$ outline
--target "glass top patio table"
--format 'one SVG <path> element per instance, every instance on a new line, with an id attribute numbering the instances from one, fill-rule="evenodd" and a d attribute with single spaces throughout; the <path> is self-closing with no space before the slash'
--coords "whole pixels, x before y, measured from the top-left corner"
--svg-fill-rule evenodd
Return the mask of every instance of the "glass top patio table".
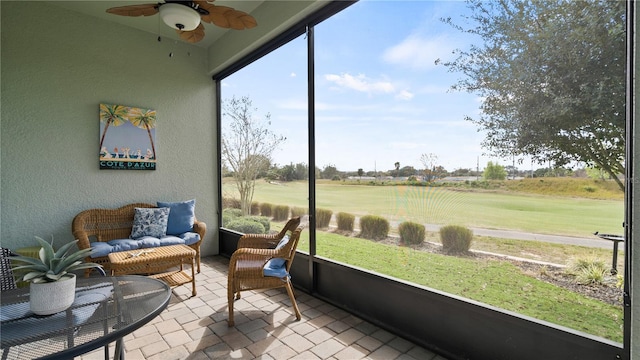
<path id="1" fill-rule="evenodd" d="M 28 287 L 14 290 L 2 291 L 0 299 L 0 347 L 3 359 L 69 359 L 116 341 L 115 359 L 123 357 L 122 338 L 152 320 L 167 307 L 171 294 L 170 287 L 162 281 L 142 276 L 130 276 L 77 278 L 75 301 L 69 309 L 49 316 L 38 316 L 29 311 L 29 298 Z"/>

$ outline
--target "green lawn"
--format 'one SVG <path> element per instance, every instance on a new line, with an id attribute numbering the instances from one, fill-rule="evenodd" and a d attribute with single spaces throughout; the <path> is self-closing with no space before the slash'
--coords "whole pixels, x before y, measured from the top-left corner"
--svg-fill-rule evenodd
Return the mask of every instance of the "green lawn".
<path id="1" fill-rule="evenodd" d="M 580 237 L 592 237 L 593 232 L 598 231 L 602 233 L 621 233 L 624 213 L 624 200 L 602 200 L 566 197 L 489 192 L 476 192 L 425 187 L 397 186 L 344 185 L 339 182 L 319 182 L 316 187 L 316 206 L 338 212 L 348 212 L 357 216 L 369 214 L 384 216 L 391 222 L 412 221 L 428 224 L 446 225 L 453 224 L 491 229 L 502 229 L 517 230 L 542 234 L 564 235 Z M 272 184 L 259 180 L 256 184 L 254 201 L 303 207 L 308 207 L 308 182 L 293 182 Z M 236 196 L 234 185 L 226 180 L 224 188 L 224 196 Z"/>
<path id="2" fill-rule="evenodd" d="M 623 310 L 621 306 L 613 306 L 581 295 L 523 274 L 517 267 L 507 261 L 481 260 L 449 256 L 413 250 L 406 247 L 379 244 L 368 240 L 350 237 L 324 232 L 317 232 L 317 254 L 324 257 L 456 295 L 556 324 L 622 343 Z M 308 249 L 308 236 L 306 233 L 299 245 L 299 249 Z"/>
<path id="3" fill-rule="evenodd" d="M 474 191 L 436 187 L 346 185 L 341 182 L 319 182 L 316 187 L 316 207 L 360 216 L 370 214 L 383 216 L 390 221 L 392 234 L 397 232 L 397 224 L 406 221 L 440 225 L 453 224 L 482 228 L 515 230 L 543 234 L 563 235 L 590 238 L 595 230 L 604 233 L 620 233 L 624 210 L 623 199 L 607 200 L 550 194 L 560 185 L 547 186 L 544 194 L 516 193 L 501 191 Z M 386 245 L 367 240 L 319 231 L 316 245 L 318 255 L 508 310 L 619 342 L 622 341 L 623 314 L 621 306 L 612 306 L 526 275 L 509 262 L 453 257 L 415 250 L 406 247 Z M 472 244 L 472 249 L 564 264 L 575 258 L 599 258 L 609 264 L 612 250 L 588 248 L 577 246 L 476 236 Z M 308 182 L 296 182 L 275 184 L 257 181 L 254 202 L 303 207 L 308 207 Z M 223 181 L 223 197 L 236 197 L 234 183 Z M 308 235 L 306 231 L 299 247 L 303 252 L 308 250 Z M 427 241 L 439 242 L 438 233 L 427 232 Z M 281 224 L 273 223 L 272 227 L 277 229 Z M 623 260 L 621 253 L 618 269 Z"/>

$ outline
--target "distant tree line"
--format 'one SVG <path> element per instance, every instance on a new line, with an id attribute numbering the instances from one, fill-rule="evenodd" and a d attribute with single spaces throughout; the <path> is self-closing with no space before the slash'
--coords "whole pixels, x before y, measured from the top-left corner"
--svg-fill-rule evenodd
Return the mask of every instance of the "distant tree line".
<path id="1" fill-rule="evenodd" d="M 592 169 L 581 168 L 576 170 L 566 167 L 546 167 L 533 170 L 521 169 L 511 165 L 503 166 L 489 161 L 484 169 L 476 170 L 469 168 L 460 168 L 450 171 L 439 165 L 429 169 L 417 169 L 412 166 L 396 167 L 381 171 L 365 171 L 361 168 L 351 171 L 341 171 L 334 165 L 327 165 L 322 168 L 315 167 L 315 175 L 317 179 L 322 179 L 338 181 L 349 179 L 361 180 L 362 178 L 384 180 L 407 180 L 427 182 L 437 181 L 450 177 L 474 177 L 485 180 L 499 180 L 519 178 L 566 177 L 588 177 L 604 180 L 608 179 L 608 174 Z M 264 165 L 258 173 L 257 178 L 269 181 L 287 182 L 309 179 L 309 166 L 305 163 L 291 163 L 286 165 L 270 164 L 266 160 Z M 223 170 L 223 177 L 233 177 L 233 171 L 225 166 Z"/>

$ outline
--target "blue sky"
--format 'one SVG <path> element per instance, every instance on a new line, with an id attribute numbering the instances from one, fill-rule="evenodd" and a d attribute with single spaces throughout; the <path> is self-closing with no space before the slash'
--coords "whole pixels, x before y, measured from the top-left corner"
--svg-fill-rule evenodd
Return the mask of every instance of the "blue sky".
<path id="1" fill-rule="evenodd" d="M 476 94 L 453 92 L 449 89 L 462 75 L 449 72 L 444 66 L 434 64 L 436 59 L 453 60 L 452 51 L 457 48 L 466 49 L 475 40 L 443 23 L 440 18 L 451 17 L 459 24 L 462 20 L 460 15 L 469 12 L 462 1 L 388 1 L 362 0 L 317 26 L 315 30 L 316 132 L 316 165 L 321 168 L 331 164 L 344 171 L 373 170 L 383 171 L 393 169 L 395 162 L 420 169 L 424 168 L 420 160 L 421 154 L 435 154 L 438 164 L 450 171 L 459 168 L 476 169 L 478 161 L 481 171 L 489 160 L 511 166 L 512 159 L 496 159 L 485 155 L 480 143 L 484 137 L 473 123 L 464 120 L 465 116 L 477 117 L 481 101 Z M 307 163 L 306 58 L 306 39 L 302 36 L 223 81 L 222 98 L 249 96 L 258 110 L 255 115 L 261 118 L 266 112 L 271 114 L 271 130 L 288 138 L 272 158 L 278 164 Z M 523 169 L 531 168 L 530 162 L 515 166 Z"/>

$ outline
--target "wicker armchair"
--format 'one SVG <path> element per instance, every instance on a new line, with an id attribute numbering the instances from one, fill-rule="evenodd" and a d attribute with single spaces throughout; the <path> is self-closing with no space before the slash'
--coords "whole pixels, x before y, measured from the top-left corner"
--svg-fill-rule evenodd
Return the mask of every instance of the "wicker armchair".
<path id="1" fill-rule="evenodd" d="M 234 314 L 233 310 L 234 300 L 240 299 L 240 292 L 257 289 L 286 288 L 288 294 L 294 309 L 297 321 L 302 318 L 294 296 L 289 274 L 289 270 L 293 261 L 302 229 L 300 217 L 296 217 L 289 220 L 278 234 L 267 235 L 263 234 L 247 234 L 241 237 L 238 243 L 238 248 L 232 255 L 229 266 L 228 279 L 228 288 L 229 326 L 234 326 Z M 280 258 L 285 260 L 286 277 L 264 276 L 263 269 L 266 263 L 273 258 Z M 289 241 L 281 249 L 275 249 L 278 244 L 289 232 Z"/>

